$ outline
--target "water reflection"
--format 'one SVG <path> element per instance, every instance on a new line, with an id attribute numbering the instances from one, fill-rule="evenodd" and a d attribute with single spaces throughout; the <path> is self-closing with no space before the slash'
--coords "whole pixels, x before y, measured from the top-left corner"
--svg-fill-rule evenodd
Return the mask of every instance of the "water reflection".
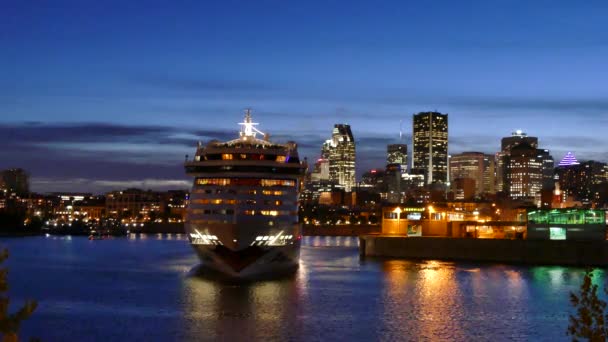
<path id="1" fill-rule="evenodd" d="M 188 241 L 185 234 L 177 233 L 157 233 L 153 234 L 141 233 L 129 233 L 126 237 L 130 240 L 141 240 L 152 239 L 161 241 L 164 240 Z"/>
<path id="2" fill-rule="evenodd" d="M 302 238 L 303 246 L 322 247 L 358 247 L 359 243 L 358 237 L 350 236 L 305 236 Z"/>
<path id="3" fill-rule="evenodd" d="M 553 266 L 539 267 L 454 262 L 372 259 L 360 260 L 357 250 L 358 239 L 354 237 L 304 237 L 299 271 L 290 277 L 242 284 L 227 283 L 218 279 L 194 277 L 187 273 L 199 261 L 183 235 L 131 234 L 128 239 L 118 238 L 94 244 L 85 237 L 64 238 L 40 237 L 0 240 L 12 252 L 7 264 L 10 270 L 11 297 L 17 304 L 30 297 L 39 300 L 40 309 L 23 327 L 25 341 L 32 335 L 48 341 L 128 340 L 319 340 L 344 341 L 363 340 L 496 341 L 511 340 L 528 341 L 563 340 L 570 310 L 569 292 L 578 290 L 585 269 Z M 597 270 L 594 283 L 603 284 L 606 278 L 605 270 Z"/>
<path id="4" fill-rule="evenodd" d="M 278 280 L 244 283 L 229 283 L 211 276 L 192 276 L 185 281 L 182 293 L 183 298 L 185 330 L 189 340 L 223 340 L 230 341 L 253 340 L 286 340 L 293 339 L 294 320 L 292 319 L 293 311 L 299 301 L 299 297 L 294 276 Z"/>

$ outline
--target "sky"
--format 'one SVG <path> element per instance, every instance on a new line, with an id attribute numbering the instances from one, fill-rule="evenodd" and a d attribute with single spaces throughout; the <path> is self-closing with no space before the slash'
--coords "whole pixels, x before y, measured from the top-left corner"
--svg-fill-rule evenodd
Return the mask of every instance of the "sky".
<path id="1" fill-rule="evenodd" d="M 570 150 L 581 160 L 608 161 L 608 2 L 604 1 L 320 1 L 45 1 L 0 1 L 0 168 L 21 167 L 30 172 L 32 189 L 39 192 L 62 191 L 87 191 L 96 193 L 129 187 L 160 189 L 189 188 L 190 182 L 183 170 L 184 155 L 193 155 L 197 141 L 235 138 L 246 107 L 252 108 L 255 122 L 277 142 L 296 140 L 301 155 L 313 160 L 319 156 L 322 142 L 330 137 L 334 123 L 350 123 L 357 146 L 357 176 L 371 168 L 385 166 L 386 144 L 399 143 L 400 127 L 411 157 L 412 113 L 434 110 L 449 114 L 449 154 L 471 151 L 494 153 L 500 149 L 500 139 L 518 128 L 539 139 L 539 146 L 550 150 L 557 162 Z"/>

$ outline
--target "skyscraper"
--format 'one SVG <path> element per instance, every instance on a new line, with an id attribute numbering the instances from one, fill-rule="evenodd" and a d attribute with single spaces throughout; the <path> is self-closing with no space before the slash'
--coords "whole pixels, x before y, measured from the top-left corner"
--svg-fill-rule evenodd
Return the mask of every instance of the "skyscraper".
<path id="1" fill-rule="evenodd" d="M 484 193 L 495 193 L 494 180 L 494 156 L 478 152 L 465 152 L 460 154 L 452 155 L 450 161 L 450 182 L 453 188 L 458 184 L 463 184 L 464 181 L 454 183 L 457 180 L 469 179 L 474 181 L 474 194 L 478 196 Z"/>
<path id="2" fill-rule="evenodd" d="M 448 114 L 443 114 L 436 112 L 421 112 L 413 116 L 413 158 L 412 174 L 425 175 L 425 184 L 440 183 L 446 183 L 449 181 L 447 177 L 448 173 Z"/>
<path id="3" fill-rule="evenodd" d="M 392 164 L 399 164 L 401 167 L 401 172 L 403 173 L 407 172 L 407 144 L 391 144 L 387 146 L 387 165 Z"/>
<path id="4" fill-rule="evenodd" d="M 531 200 L 538 206 L 540 206 L 541 200 L 541 192 L 543 185 L 543 165 L 546 158 L 541 154 L 539 154 L 539 150 L 527 142 L 523 142 L 511 148 L 508 155 L 503 158 L 505 170 L 505 183 L 509 187 L 507 188 L 510 198 L 518 200 Z"/>
<path id="5" fill-rule="evenodd" d="M 355 142 L 349 124 L 335 124 L 332 134 L 332 139 L 324 144 L 323 149 L 323 153 L 327 149 L 329 153 L 329 180 L 334 182 L 344 187 L 346 192 L 350 192 L 355 185 Z"/>
<path id="6" fill-rule="evenodd" d="M 569 196 L 573 196 L 575 200 L 580 201 L 584 204 L 589 204 L 594 202 L 596 196 L 599 192 L 600 186 L 608 183 L 608 164 L 595 161 L 587 161 L 580 163 L 576 161 L 575 156 L 568 152 L 568 155 L 562 161 L 556 169 L 556 173 L 558 177 L 561 189 Z"/>
<path id="7" fill-rule="evenodd" d="M 517 130 L 509 137 L 505 137 L 501 139 L 501 151 L 496 154 L 495 162 L 496 164 L 496 190 L 498 191 L 509 192 L 509 184 L 507 183 L 506 174 L 507 171 L 505 163 L 505 158 L 510 154 L 511 149 L 522 143 L 526 143 L 534 148 L 538 148 L 538 137 L 529 137 L 526 133 L 521 130 Z"/>

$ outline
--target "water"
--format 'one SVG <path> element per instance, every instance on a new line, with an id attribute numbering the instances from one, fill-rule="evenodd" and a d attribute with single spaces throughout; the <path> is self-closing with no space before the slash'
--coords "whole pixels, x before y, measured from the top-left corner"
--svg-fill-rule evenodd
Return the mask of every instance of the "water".
<path id="1" fill-rule="evenodd" d="M 300 268 L 295 275 L 279 280 L 234 284 L 193 276 L 191 270 L 198 262 L 184 235 L 144 235 L 93 242 L 81 237 L 37 237 L 1 239 L 0 244 L 10 249 L 9 268 L 10 295 L 13 303 L 21 303 L 28 298 L 38 299 L 39 307 L 35 314 L 22 325 L 22 337 L 39 337 L 44 341 L 104 341 L 279 340 L 326 340 L 330 341 L 369 340 L 461 340 L 526 340 L 545 341 L 568 340 L 565 334 L 570 310 L 567 293 L 578 289 L 584 271 L 580 268 L 558 267 L 535 267 L 431 261 L 371 260 L 359 261 L 357 239 L 350 237 L 305 237 Z"/>

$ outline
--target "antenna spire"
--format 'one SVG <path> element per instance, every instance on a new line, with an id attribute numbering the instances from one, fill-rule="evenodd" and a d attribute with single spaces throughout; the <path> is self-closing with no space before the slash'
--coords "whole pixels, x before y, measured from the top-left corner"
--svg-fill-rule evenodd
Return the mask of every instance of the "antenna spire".
<path id="1" fill-rule="evenodd" d="M 265 134 L 254 127 L 254 126 L 259 124 L 252 122 L 251 112 L 251 108 L 247 108 L 245 111 L 245 117 L 244 122 L 238 124 L 242 126 L 241 129 L 240 136 L 243 138 L 251 137 L 255 138 L 255 135 L 258 133 L 263 135 Z"/>

